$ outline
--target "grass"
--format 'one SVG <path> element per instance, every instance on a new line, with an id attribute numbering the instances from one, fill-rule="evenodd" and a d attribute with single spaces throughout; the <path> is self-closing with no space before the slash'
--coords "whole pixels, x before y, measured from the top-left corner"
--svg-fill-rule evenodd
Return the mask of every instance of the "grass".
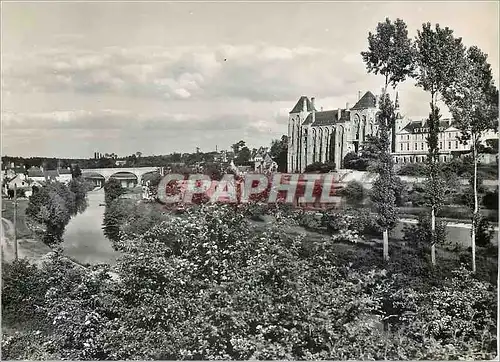
<path id="1" fill-rule="evenodd" d="M 33 232 L 27 227 L 26 220 L 26 209 L 28 205 L 28 199 L 18 199 L 17 202 L 18 208 L 17 206 L 16 229 L 18 238 L 33 238 Z M 14 221 L 14 204 L 13 200 L 3 199 L 2 202 L 2 217 L 12 222 Z"/>

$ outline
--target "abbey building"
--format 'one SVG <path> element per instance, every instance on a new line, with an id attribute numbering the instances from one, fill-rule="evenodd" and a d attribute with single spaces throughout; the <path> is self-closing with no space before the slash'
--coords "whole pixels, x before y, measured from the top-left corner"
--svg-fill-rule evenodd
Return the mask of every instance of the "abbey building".
<path id="1" fill-rule="evenodd" d="M 375 136 L 378 128 L 375 117 L 378 108 L 376 96 L 368 90 L 351 109 L 347 103 L 345 108 L 339 108 L 335 110 L 319 111 L 315 108 L 315 99 L 302 96 L 289 114 L 288 131 L 289 146 L 288 151 L 288 172 L 304 172 L 306 166 L 316 162 L 328 163 L 333 161 L 337 168 L 341 168 L 345 155 L 350 152 L 359 152 L 368 135 Z M 395 127 L 400 129 L 402 122 L 402 118 L 399 114 Z M 398 99 L 396 95 L 396 110 L 398 110 Z M 398 130 L 392 130 L 393 135 Z"/>

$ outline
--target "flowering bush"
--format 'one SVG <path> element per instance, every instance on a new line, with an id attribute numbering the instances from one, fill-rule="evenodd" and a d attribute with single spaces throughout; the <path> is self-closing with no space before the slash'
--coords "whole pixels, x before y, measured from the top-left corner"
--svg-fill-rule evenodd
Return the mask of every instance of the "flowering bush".
<path id="1" fill-rule="evenodd" d="M 20 262 L 8 266 L 2 276 L 2 306 L 8 320 L 13 320 L 19 309 L 30 318 L 37 315 L 38 325 L 2 341 L 2 352 L 5 359 L 26 358 L 103 360 L 134 359 L 420 359 L 492 358 L 495 351 L 495 323 L 496 319 L 495 288 L 463 271 L 431 286 L 427 281 L 417 288 L 403 273 L 393 273 L 367 266 L 362 270 L 351 268 L 337 258 L 337 245 L 329 241 L 306 242 L 303 237 L 285 233 L 289 220 L 285 217 L 266 227 L 254 229 L 236 205 L 202 205 L 186 212 L 183 216 L 158 223 L 130 240 L 117 264 L 119 280 L 111 280 L 107 268 L 81 269 L 63 260 L 56 254 L 38 270 Z"/>

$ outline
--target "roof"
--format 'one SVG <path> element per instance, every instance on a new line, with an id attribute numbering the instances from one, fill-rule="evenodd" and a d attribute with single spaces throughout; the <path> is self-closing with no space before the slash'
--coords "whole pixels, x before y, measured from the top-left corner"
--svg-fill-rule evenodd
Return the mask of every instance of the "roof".
<path id="1" fill-rule="evenodd" d="M 304 96 L 302 96 L 298 101 L 291 111 L 288 113 L 298 113 L 303 111 L 303 107 L 304 101 L 305 100 L 307 104 L 307 110 L 308 112 L 312 112 L 313 109 L 312 104 L 308 97 Z"/>
<path id="2" fill-rule="evenodd" d="M 369 91 L 367 91 L 361 98 L 351 109 L 354 110 L 358 110 L 377 107 L 376 106 L 376 97 Z"/>
<path id="3" fill-rule="evenodd" d="M 96 172 L 83 172 L 82 175 L 83 178 L 95 178 L 104 179 L 104 176 Z"/>
<path id="4" fill-rule="evenodd" d="M 339 122 L 338 117 L 338 110 L 323 111 L 319 112 L 315 112 L 315 121 L 313 124 L 312 119 L 313 117 L 311 112 L 308 116 L 304 122 L 304 125 L 310 124 L 311 126 L 315 126 L 332 125 L 340 122 L 341 123 L 350 120 L 349 112 L 345 109 L 341 109 L 341 118 Z"/>
<path id="5" fill-rule="evenodd" d="M 422 126 L 422 121 L 413 121 L 406 125 L 401 131 L 406 131 L 412 133 L 427 133 L 427 131 L 420 131 L 417 129 L 423 128 L 427 128 L 429 127 L 428 120 L 425 120 L 425 122 Z M 441 120 L 439 124 L 439 128 L 444 128 L 445 130 L 451 127 L 451 126 L 455 125 L 455 122 L 451 122 L 451 125 L 448 120 Z"/>

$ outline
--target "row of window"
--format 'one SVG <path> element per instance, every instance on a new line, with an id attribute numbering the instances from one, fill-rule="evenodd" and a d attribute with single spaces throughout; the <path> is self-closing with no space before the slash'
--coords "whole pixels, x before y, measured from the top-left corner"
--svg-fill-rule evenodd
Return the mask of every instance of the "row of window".
<path id="1" fill-rule="evenodd" d="M 428 134 L 426 133 L 419 133 L 421 134 L 404 135 L 400 135 L 399 138 L 401 141 L 408 140 L 426 140 Z M 454 139 L 459 136 L 459 132 L 447 132 L 449 133 L 440 132 L 438 138 L 441 139 Z"/>
<path id="2" fill-rule="evenodd" d="M 402 163 L 400 164 L 409 163 L 418 163 L 425 162 L 427 156 L 404 156 L 402 157 L 396 157 L 395 159 L 395 163 L 397 164 Z M 445 155 L 441 157 L 441 160 L 445 162 L 448 160 L 448 156 Z"/>
<path id="3" fill-rule="evenodd" d="M 448 144 L 448 148 L 443 148 L 443 142 L 439 142 L 439 148 L 442 149 L 447 149 L 449 150 L 454 149 L 458 149 L 459 147 L 459 142 L 455 140 L 453 144 L 452 141 L 448 141 L 447 146 Z M 413 143 L 413 150 L 417 151 L 418 150 L 427 150 L 428 146 L 427 143 L 421 142 L 420 144 L 418 143 Z M 410 151 L 410 143 L 401 143 L 400 146 L 400 151 Z M 446 142 L 445 145 L 446 147 Z"/>

